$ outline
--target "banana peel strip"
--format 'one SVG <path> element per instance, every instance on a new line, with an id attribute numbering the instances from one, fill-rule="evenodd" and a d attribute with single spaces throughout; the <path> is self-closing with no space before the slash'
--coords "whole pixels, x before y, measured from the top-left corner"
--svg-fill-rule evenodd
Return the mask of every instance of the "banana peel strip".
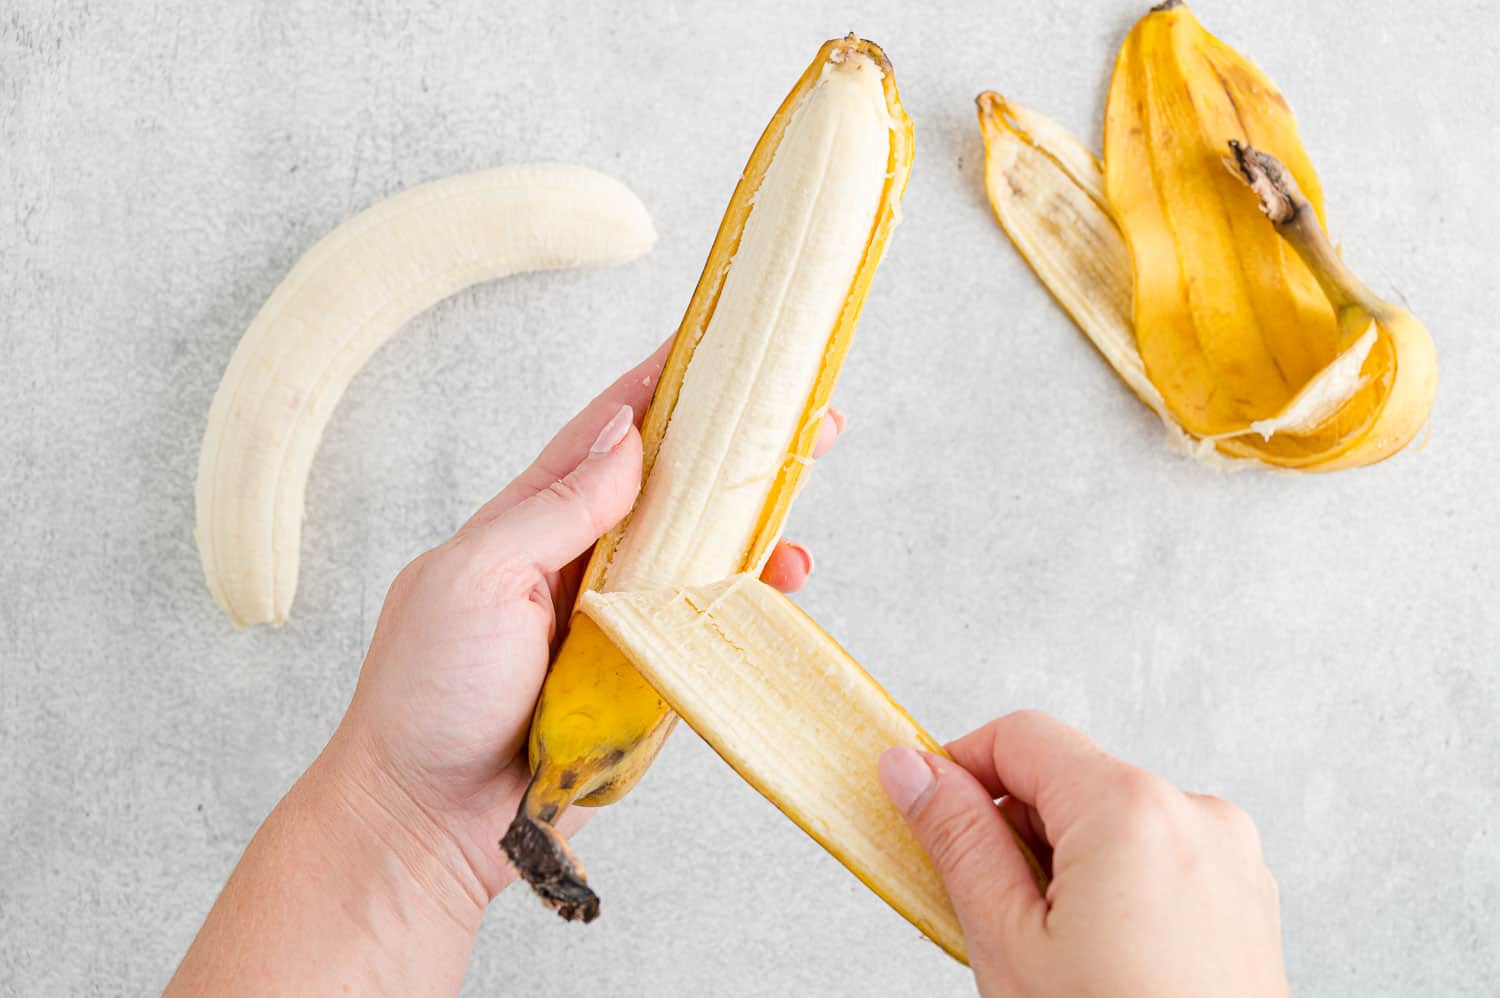
<path id="1" fill-rule="evenodd" d="M 1161 419 L 1172 447 L 1195 458 L 1228 469 L 1244 463 L 1219 455 L 1212 442 L 1190 437 L 1172 417 L 1159 391 L 1149 379 L 1135 339 L 1132 312 L 1132 277 L 1130 253 L 1107 207 L 1101 163 L 1085 146 L 1050 119 L 991 91 L 977 97 L 979 121 L 986 146 L 986 186 L 990 204 L 1002 228 L 1042 283 L 1135 395 Z"/>
<path id="2" fill-rule="evenodd" d="M 956 959 L 967 962 L 963 933 L 937 870 L 879 785 L 876 762 L 885 749 L 900 746 L 943 755 L 943 749 L 841 647 L 789 599 L 748 573 L 705 586 L 680 589 L 585 593 L 578 604 L 673 707 L 735 771 L 907 919 Z"/>

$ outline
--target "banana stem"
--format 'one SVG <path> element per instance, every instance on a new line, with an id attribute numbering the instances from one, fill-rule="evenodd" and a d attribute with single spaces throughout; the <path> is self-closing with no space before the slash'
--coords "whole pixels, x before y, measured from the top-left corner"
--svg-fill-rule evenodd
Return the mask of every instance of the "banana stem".
<path id="1" fill-rule="evenodd" d="M 1361 336 L 1372 317 L 1378 317 L 1388 310 L 1386 304 L 1346 266 L 1320 224 L 1315 211 L 1291 174 L 1276 157 L 1231 139 L 1228 144 L 1233 155 L 1232 168 L 1259 198 L 1262 209 L 1277 231 L 1306 263 L 1339 315 L 1341 327 L 1347 333 Z"/>
<path id="2" fill-rule="evenodd" d="M 587 884 L 583 868 L 554 823 L 574 800 L 576 794 L 554 786 L 544 786 L 534 778 L 521 802 L 517 814 L 499 843 L 507 857 L 547 906 L 558 912 L 565 920 L 591 922 L 599 915 L 599 898 Z"/>

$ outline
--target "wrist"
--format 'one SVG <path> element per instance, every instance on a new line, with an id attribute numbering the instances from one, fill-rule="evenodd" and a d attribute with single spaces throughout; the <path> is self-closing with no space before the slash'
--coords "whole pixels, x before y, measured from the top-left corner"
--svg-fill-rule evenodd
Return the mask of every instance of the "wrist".
<path id="1" fill-rule="evenodd" d="M 337 736 L 256 831 L 168 990 L 168 994 L 335 994 L 458 993 L 478 930 L 484 904 L 442 859 L 443 849 L 399 800 L 387 794 L 354 750 Z"/>
<path id="2" fill-rule="evenodd" d="M 378 883 L 397 905 L 426 904 L 438 910 L 467 932 L 476 933 L 490 895 L 457 842 L 399 783 L 362 741 L 340 727 L 298 786 L 347 857 L 359 857 L 358 863 L 374 866 L 363 874 L 375 873 Z"/>

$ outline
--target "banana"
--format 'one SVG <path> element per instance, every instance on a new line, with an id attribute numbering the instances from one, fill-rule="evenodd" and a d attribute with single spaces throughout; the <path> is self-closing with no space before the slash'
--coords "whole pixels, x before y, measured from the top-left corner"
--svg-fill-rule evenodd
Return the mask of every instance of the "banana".
<path id="1" fill-rule="evenodd" d="M 961 928 L 937 871 L 879 785 L 876 762 L 885 749 L 899 745 L 942 755 L 943 749 L 830 637 L 788 599 L 748 573 L 705 586 L 616 593 L 586 592 L 579 606 L 726 762 L 888 903 L 957 960 L 967 961 Z"/>
<path id="2" fill-rule="evenodd" d="M 1206 32 L 1179 1 L 1155 7 L 1130 33 L 1117 60 L 1106 117 L 1104 166 L 1056 124 L 991 92 L 979 96 L 979 119 L 986 146 L 986 183 L 992 209 L 1022 256 L 1132 390 L 1163 419 L 1175 444 L 1199 458 L 1227 468 L 1255 464 L 1302 471 L 1331 471 L 1380 461 L 1411 440 L 1428 418 L 1436 386 L 1436 357 L 1426 330 L 1357 283 L 1333 253 L 1308 248 L 1328 245 L 1319 185 L 1283 97 L 1253 65 Z M 1254 146 L 1276 163 L 1301 201 L 1295 230 L 1273 227 L 1227 151 Z"/>
<path id="3" fill-rule="evenodd" d="M 310 249 L 273 292 L 238 344 L 214 398 L 202 444 L 196 488 L 196 539 L 210 592 L 237 626 L 284 622 L 296 590 L 305 485 L 314 453 L 340 396 L 369 357 L 412 317 L 467 286 L 523 271 L 612 264 L 630 260 L 650 250 L 656 234 L 643 204 L 619 181 L 578 165 L 537 164 L 500 167 L 420 185 L 386 200 L 345 221 Z"/>
<path id="4" fill-rule="evenodd" d="M 803 475 L 869 285 L 890 235 L 911 162 L 912 125 L 902 109 L 889 62 L 877 46 L 853 36 L 826 43 L 768 124 L 733 195 L 644 421 L 646 478 L 631 516 L 597 544 L 581 590 L 620 590 L 709 583 L 742 571 L 758 572 L 777 539 Z M 528 749 L 534 776 L 501 846 L 544 901 L 568 919 L 592 920 L 599 901 L 553 823 L 574 802 L 600 806 L 621 798 L 645 772 L 676 720 L 666 703 L 589 617 L 575 615 L 546 679 L 532 724 Z"/>

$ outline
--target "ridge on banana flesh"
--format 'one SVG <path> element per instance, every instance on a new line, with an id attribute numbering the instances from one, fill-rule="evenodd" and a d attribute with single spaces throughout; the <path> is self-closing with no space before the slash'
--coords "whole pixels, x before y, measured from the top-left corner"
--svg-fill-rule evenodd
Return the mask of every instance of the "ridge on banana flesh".
<path id="1" fill-rule="evenodd" d="M 1110 91 L 1104 166 L 1055 123 L 992 92 L 979 96 L 979 117 L 986 148 L 986 183 L 993 210 L 1018 251 L 1132 390 L 1167 423 L 1172 441 L 1194 456 L 1225 468 L 1256 464 L 1301 471 L 1332 471 L 1384 460 L 1411 440 L 1427 419 L 1436 385 L 1436 361 L 1429 335 L 1409 314 L 1375 297 L 1342 266 L 1325 233 L 1320 188 L 1284 99 L 1255 66 L 1205 31 L 1183 4 L 1159 6 L 1139 22 L 1121 49 Z M 1229 154 L 1234 147 L 1253 148 L 1276 164 L 1298 196 L 1298 225 L 1274 226 Z"/>
<path id="2" fill-rule="evenodd" d="M 888 240 L 911 162 L 911 124 L 901 106 L 890 64 L 877 46 L 852 36 L 826 43 L 780 107 L 756 146 L 733 196 L 643 422 L 645 476 L 641 494 L 630 517 L 599 541 L 584 575 L 582 591 L 698 584 L 761 568 L 774 545 L 802 479 L 871 279 Z M 598 899 L 554 824 L 569 805 L 607 805 L 627 793 L 649 766 L 677 719 L 666 703 L 590 618 L 575 614 L 539 696 L 528 745 L 533 778 L 501 846 L 542 899 L 566 918 L 588 921 L 598 914 Z"/>
<path id="3" fill-rule="evenodd" d="M 654 226 L 639 199 L 619 181 L 580 165 L 528 164 L 494 168 L 420 185 L 372 206 L 342 223 L 304 254 L 260 310 L 235 349 L 212 404 L 201 449 L 196 488 L 196 538 L 209 591 L 237 626 L 285 622 L 296 589 L 305 484 L 320 438 L 344 390 L 367 360 L 413 316 L 466 287 L 519 272 L 623 263 L 646 253 L 655 242 Z"/>
<path id="4" fill-rule="evenodd" d="M 699 587 L 585 594 L 579 605 L 681 715 L 737 773 L 800 826 L 871 889 L 957 960 L 967 961 L 962 931 L 938 872 L 880 786 L 876 764 L 883 751 L 896 745 L 942 755 L 945 751 L 840 646 L 790 600 L 749 573 Z"/>

